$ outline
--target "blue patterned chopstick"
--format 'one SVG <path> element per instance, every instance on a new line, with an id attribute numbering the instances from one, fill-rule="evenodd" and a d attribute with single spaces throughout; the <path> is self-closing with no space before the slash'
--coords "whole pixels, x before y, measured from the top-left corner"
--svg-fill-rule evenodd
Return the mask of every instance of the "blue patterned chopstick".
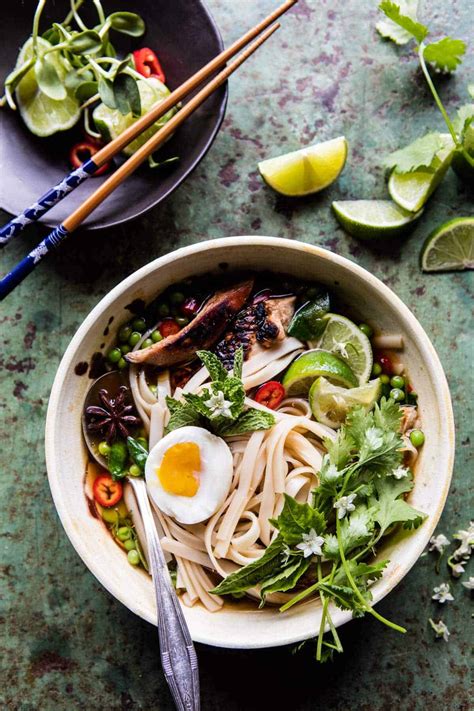
<path id="1" fill-rule="evenodd" d="M 0 228 L 0 247 L 4 247 L 12 239 L 20 233 L 27 225 L 37 221 L 42 216 L 89 177 L 94 174 L 99 167 L 92 159 L 89 159 L 78 168 L 73 171 L 60 182 L 50 189 L 35 203 L 26 209 L 19 215 Z"/>

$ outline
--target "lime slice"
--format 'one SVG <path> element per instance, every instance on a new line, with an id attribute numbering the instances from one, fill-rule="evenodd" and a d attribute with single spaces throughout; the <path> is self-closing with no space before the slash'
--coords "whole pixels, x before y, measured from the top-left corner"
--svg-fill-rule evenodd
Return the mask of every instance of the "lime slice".
<path id="1" fill-rule="evenodd" d="M 327 313 L 328 322 L 321 338 L 317 343 L 317 347 L 333 353 L 347 363 L 354 374 L 358 379 L 358 384 L 362 385 L 368 381 L 372 369 L 373 361 L 372 347 L 368 338 L 357 325 L 347 318 L 338 314 Z"/>
<path id="2" fill-rule="evenodd" d="M 347 389 L 331 384 L 326 378 L 320 377 L 312 385 L 309 392 L 309 401 L 312 412 L 317 421 L 332 428 L 336 429 L 342 425 L 350 408 L 360 404 L 367 412 L 372 409 L 381 396 L 382 386 L 379 378 L 357 388 Z"/>
<path id="3" fill-rule="evenodd" d="M 345 137 L 339 137 L 322 143 L 315 144 L 287 154 L 260 162 L 258 168 L 264 181 L 277 192 L 286 196 L 302 196 L 318 192 L 328 186 L 337 179 L 345 164 L 348 149 Z"/>
<path id="4" fill-rule="evenodd" d="M 36 78 L 34 66 L 21 80 L 16 90 L 16 98 L 20 114 L 28 129 L 35 135 L 41 137 L 49 136 L 59 131 L 67 130 L 74 126 L 80 117 L 80 105 L 71 90 L 67 90 L 66 98 L 62 100 L 56 100 L 49 97 L 40 90 Z M 34 55 L 31 37 L 21 49 L 17 60 L 16 69 L 20 67 Z M 61 79 L 65 78 L 66 70 L 55 52 L 48 55 L 57 72 Z M 41 51 L 51 47 L 50 43 L 38 36 L 38 46 Z"/>
<path id="5" fill-rule="evenodd" d="M 349 234 L 362 239 L 370 239 L 403 235 L 411 230 L 415 221 L 421 215 L 421 211 L 415 214 L 405 211 L 390 200 L 352 200 L 348 201 L 336 201 L 332 203 L 332 207 L 339 222 Z"/>
<path id="6" fill-rule="evenodd" d="M 425 272 L 458 271 L 469 269 L 474 269 L 474 217 L 460 217 L 447 222 L 432 232 L 428 237 L 423 245 L 420 257 L 420 268 Z"/>
<path id="7" fill-rule="evenodd" d="M 340 358 L 329 352 L 318 349 L 305 352 L 300 356 L 290 365 L 283 378 L 282 383 L 288 396 L 306 395 L 315 379 L 321 376 L 323 376 L 333 383 L 347 387 L 354 387 L 358 385 L 357 379 L 349 366 Z"/>
<path id="8" fill-rule="evenodd" d="M 116 109 L 112 109 L 102 103 L 94 109 L 93 118 L 96 127 L 106 142 L 113 140 L 137 120 L 131 113 L 123 115 Z M 160 81 L 153 77 L 137 81 L 141 103 L 141 115 L 147 113 L 154 104 L 165 99 L 170 93 L 169 89 Z M 123 149 L 124 154 L 130 156 L 139 148 L 176 113 L 177 109 L 173 108 L 145 131 L 136 139 Z"/>
<path id="9" fill-rule="evenodd" d="M 389 179 L 388 188 L 391 198 L 401 207 L 410 212 L 415 213 L 422 208 L 442 180 L 450 165 L 454 154 L 454 144 L 450 134 L 443 134 L 442 137 L 445 145 L 436 155 L 431 165 L 432 172 L 419 170 L 408 173 L 400 173 L 392 172 Z"/>

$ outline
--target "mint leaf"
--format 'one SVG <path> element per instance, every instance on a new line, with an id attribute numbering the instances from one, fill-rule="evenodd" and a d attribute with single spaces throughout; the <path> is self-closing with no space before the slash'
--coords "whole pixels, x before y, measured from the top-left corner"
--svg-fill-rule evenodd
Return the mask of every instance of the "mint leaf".
<path id="1" fill-rule="evenodd" d="M 224 423 L 218 427 L 216 433 L 222 436 L 230 436 L 243 434 L 254 431 L 270 429 L 275 423 L 275 417 L 270 413 L 251 408 L 243 412 L 234 422 Z"/>
<path id="2" fill-rule="evenodd" d="M 389 39 L 400 45 L 406 44 L 413 39 L 413 35 L 414 34 L 387 17 L 386 19 L 382 19 L 376 24 L 376 28 L 382 37 Z M 398 6 L 402 15 L 409 18 L 415 22 L 417 21 L 418 4 L 418 0 L 400 0 Z"/>
<path id="3" fill-rule="evenodd" d="M 208 371 L 212 381 L 220 382 L 226 379 L 228 375 L 227 371 L 217 356 L 212 352 L 204 350 L 198 350 L 196 354 Z"/>
<path id="4" fill-rule="evenodd" d="M 166 434 L 181 427 L 188 426 L 202 426 L 202 419 L 198 411 L 189 403 L 182 403 L 167 395 L 166 401 L 170 414 L 170 418 L 166 428 Z"/>
<path id="5" fill-rule="evenodd" d="M 212 386 L 213 391 L 216 392 L 220 390 L 223 392 L 226 399 L 232 402 L 232 404 L 230 408 L 233 418 L 237 418 L 241 413 L 243 409 L 245 400 L 245 392 L 242 381 L 239 377 L 231 376 L 224 381 Z"/>
<path id="6" fill-rule="evenodd" d="M 413 483 L 411 479 L 407 477 L 398 481 L 392 477 L 388 477 L 375 482 L 376 495 L 369 500 L 369 505 L 372 511 L 373 520 L 380 526 L 381 532 L 381 536 L 392 525 L 396 523 L 403 523 L 405 528 L 418 528 L 426 517 L 426 515 L 410 506 L 401 496 L 412 489 Z"/>
<path id="7" fill-rule="evenodd" d="M 425 60 L 435 66 L 435 68 L 442 72 L 453 72 L 461 62 L 466 50 L 466 46 L 464 42 L 450 37 L 446 37 L 436 42 L 429 44 L 425 47 L 423 53 Z"/>
<path id="8" fill-rule="evenodd" d="M 416 16 L 413 17 L 408 14 L 403 14 L 401 10 L 402 3 L 396 3 L 389 0 L 384 0 L 380 3 L 379 8 L 386 16 L 390 20 L 414 38 L 420 44 L 428 34 L 428 28 L 417 21 Z M 404 41 L 402 39 L 402 44 L 409 40 Z M 411 12 L 408 8 L 406 11 Z"/>
<path id="9" fill-rule="evenodd" d="M 242 379 L 243 363 L 243 359 L 244 353 L 243 348 L 241 345 L 235 352 L 234 358 L 233 369 L 233 375 L 235 378 Z"/>
<path id="10" fill-rule="evenodd" d="M 318 535 L 324 532 L 326 525 L 325 516 L 306 503 L 299 503 L 292 497 L 287 494 L 284 494 L 285 503 L 282 511 L 277 519 L 270 519 L 270 523 L 278 529 L 285 543 L 290 546 L 301 542 L 304 533 L 308 533 L 313 529 Z"/>
<path id="11" fill-rule="evenodd" d="M 284 592 L 293 589 L 304 573 L 308 570 L 311 560 L 310 558 L 299 557 L 295 562 L 287 566 L 265 581 L 261 586 L 260 591 L 262 602 L 260 606 L 263 606 L 266 596 L 271 593 L 278 592 Z"/>
<path id="12" fill-rule="evenodd" d="M 426 171 L 432 171 L 431 165 L 438 151 L 443 148 L 444 144 L 440 134 L 437 132 L 433 132 L 417 139 L 406 147 L 393 152 L 384 160 L 385 167 L 394 169 L 396 173 L 407 173 L 415 171 L 422 168 Z"/>
<path id="13" fill-rule="evenodd" d="M 247 565 L 231 574 L 226 578 L 216 587 L 208 592 L 219 595 L 236 594 L 245 591 L 281 571 L 281 555 L 284 545 L 282 537 L 278 536 L 267 548 L 262 557 L 254 562 Z"/>

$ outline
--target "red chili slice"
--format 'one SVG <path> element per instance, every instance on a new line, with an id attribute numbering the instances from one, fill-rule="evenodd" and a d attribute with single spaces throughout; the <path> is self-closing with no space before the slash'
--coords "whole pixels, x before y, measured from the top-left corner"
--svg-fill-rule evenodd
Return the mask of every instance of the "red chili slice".
<path id="1" fill-rule="evenodd" d="M 200 305 L 198 301 L 192 297 L 188 297 L 183 303 L 180 308 L 182 314 L 187 317 L 193 317 L 199 311 Z"/>
<path id="2" fill-rule="evenodd" d="M 260 386 L 254 397 L 255 401 L 271 409 L 276 409 L 280 404 L 285 396 L 285 390 L 281 383 L 277 381 L 270 381 Z"/>
<path id="3" fill-rule="evenodd" d="M 114 481 L 109 473 L 98 476 L 95 480 L 93 486 L 93 494 L 95 499 L 102 507 L 107 508 L 113 507 L 122 499 L 123 491 L 122 484 L 118 481 Z"/>
<path id="4" fill-rule="evenodd" d="M 145 47 L 134 51 L 133 54 L 136 70 L 145 77 L 156 77 L 163 83 L 165 83 L 165 75 L 160 63 L 155 53 L 149 48 Z"/>
<path id="5" fill-rule="evenodd" d="M 84 162 L 88 160 L 98 152 L 100 148 L 99 146 L 89 141 L 83 141 L 74 145 L 70 150 L 69 159 L 72 167 L 75 169 L 79 168 Z M 106 172 L 110 167 L 110 163 L 106 163 L 97 169 L 93 175 L 98 176 Z"/>
<path id="6" fill-rule="evenodd" d="M 381 366 L 384 373 L 390 375 L 393 373 L 393 365 L 391 360 L 388 356 L 384 355 L 383 355 L 378 359 L 379 361 Z"/>
<path id="7" fill-rule="evenodd" d="M 163 320 L 159 325 L 158 329 L 162 337 L 165 338 L 171 335 L 178 333 L 181 329 L 178 323 L 171 317 L 170 317 Z"/>

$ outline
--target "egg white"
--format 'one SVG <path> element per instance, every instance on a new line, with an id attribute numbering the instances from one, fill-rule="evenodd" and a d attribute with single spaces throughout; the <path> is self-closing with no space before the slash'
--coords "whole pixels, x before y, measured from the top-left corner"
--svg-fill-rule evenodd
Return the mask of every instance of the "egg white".
<path id="1" fill-rule="evenodd" d="M 180 523 L 191 524 L 202 522 L 210 518 L 224 502 L 230 489 L 233 473 L 233 460 L 231 451 L 223 439 L 200 427 L 186 426 L 170 432 L 153 447 L 148 456 L 145 468 L 145 476 L 149 493 L 160 510 Z M 199 488 L 193 497 L 172 494 L 164 490 L 157 473 L 167 450 L 174 445 L 187 442 L 195 443 L 200 449 L 201 470 L 198 474 L 199 480 Z"/>

